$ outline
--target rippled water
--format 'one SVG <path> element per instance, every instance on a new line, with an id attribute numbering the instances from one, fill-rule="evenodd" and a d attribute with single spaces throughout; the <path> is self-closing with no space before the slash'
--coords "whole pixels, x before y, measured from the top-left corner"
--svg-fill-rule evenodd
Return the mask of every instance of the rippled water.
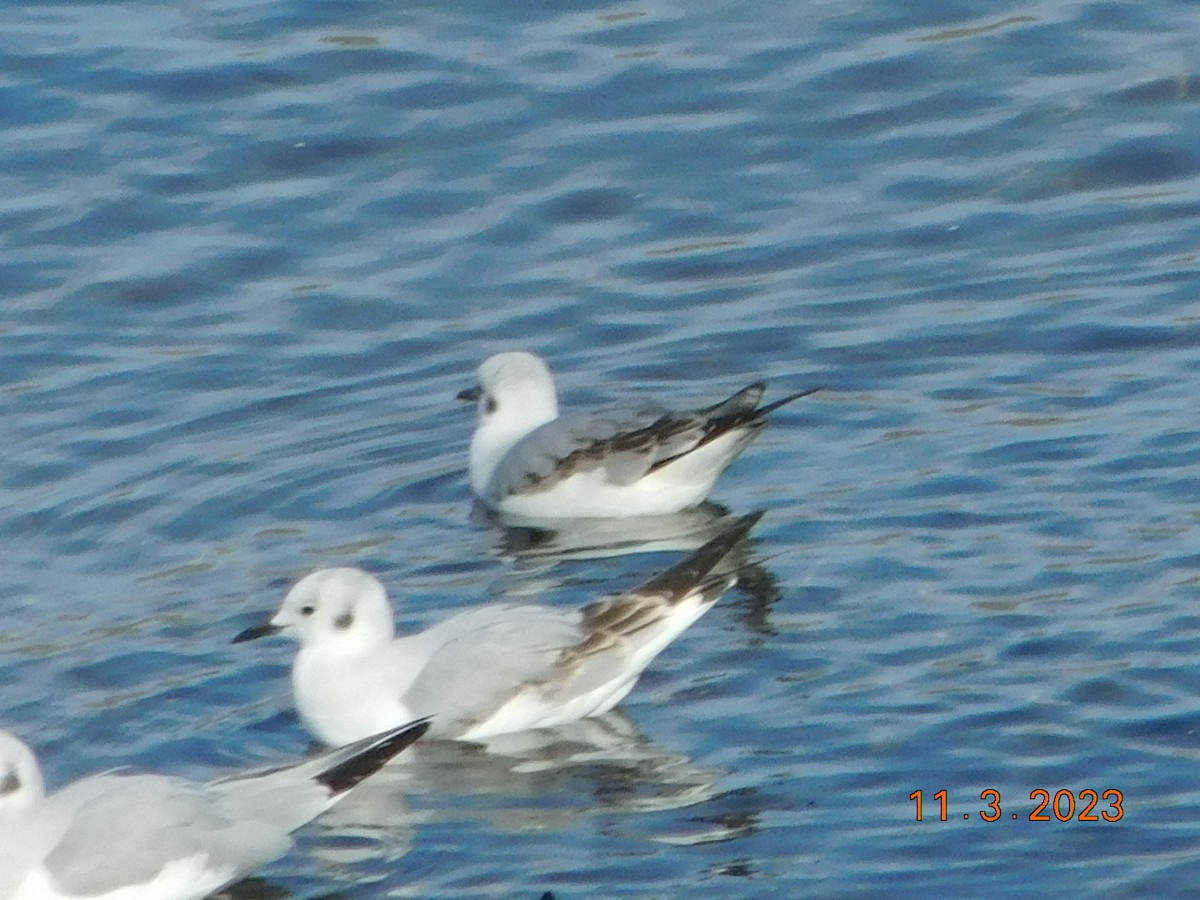
<path id="1" fill-rule="evenodd" d="M 38 746 L 52 784 L 125 762 L 190 776 L 297 756 L 310 743 L 288 703 L 289 645 L 228 645 L 307 569 L 336 562 L 365 565 L 404 599 L 399 621 L 412 628 L 466 605 L 513 593 L 571 605 L 634 583 L 679 558 L 672 549 L 613 557 L 516 558 L 472 512 L 463 469 L 472 416 L 451 399 L 489 352 L 519 345 L 547 355 L 568 404 L 655 397 L 679 405 L 712 401 L 758 377 L 777 395 L 821 383 L 827 390 L 788 408 L 719 485 L 714 499 L 738 513 L 766 506 L 745 583 L 660 657 L 596 742 L 567 734 L 557 747 L 491 758 L 464 748 L 424 748 L 412 768 L 338 810 L 238 896 L 788 895 L 1012 891 L 1143 897 L 1185 893 L 1200 875 L 1198 601 L 1200 136 L 1193 3 L 958 3 L 416 4 L 204 1 L 188 4 L 25 3 L 0 7 L 0 333 L 1 539 L 0 721 Z M 1028 821 L 1037 789 L 1124 792 L 1121 822 Z M 980 821 L 987 788 L 1002 793 L 1001 820 Z M 949 792 L 949 822 L 937 821 L 937 790 Z M 924 822 L 908 796 L 924 790 Z"/>

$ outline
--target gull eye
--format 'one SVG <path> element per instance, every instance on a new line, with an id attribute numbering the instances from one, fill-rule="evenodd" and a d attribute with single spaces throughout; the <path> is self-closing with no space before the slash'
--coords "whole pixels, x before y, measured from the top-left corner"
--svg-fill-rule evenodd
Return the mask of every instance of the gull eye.
<path id="1" fill-rule="evenodd" d="M 15 772 L 10 771 L 0 778 L 0 796 L 11 794 L 19 790 L 21 786 L 21 782 L 18 776 Z"/>
<path id="2" fill-rule="evenodd" d="M 300 610 L 301 616 L 308 617 L 312 616 L 315 611 L 315 607 L 311 605 L 304 605 Z"/>
<path id="3" fill-rule="evenodd" d="M 490 414 L 495 412 L 498 406 L 498 404 L 494 397 L 488 396 L 486 399 L 484 407 L 486 413 Z"/>

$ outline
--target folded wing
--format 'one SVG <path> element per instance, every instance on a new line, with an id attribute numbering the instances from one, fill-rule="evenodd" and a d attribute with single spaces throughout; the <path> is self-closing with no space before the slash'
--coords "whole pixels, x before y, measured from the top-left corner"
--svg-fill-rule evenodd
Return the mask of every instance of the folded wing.
<path id="1" fill-rule="evenodd" d="M 731 459 L 762 428 L 770 411 L 814 391 L 799 392 L 763 407 L 758 406 L 766 389 L 764 383 L 754 383 L 715 405 L 692 412 L 674 413 L 648 408 L 621 415 L 563 415 L 528 434 L 512 448 L 496 468 L 488 488 L 489 499 L 495 503 L 509 495 L 540 492 L 579 472 L 602 469 L 607 484 L 629 485 L 731 431 L 743 430 L 744 438 L 730 454 Z"/>
<path id="2" fill-rule="evenodd" d="M 417 714 L 436 713 L 433 735 L 458 736 L 485 721 L 528 684 L 539 682 L 550 676 L 561 650 L 581 640 L 579 611 L 511 604 L 495 604 L 467 611 L 425 631 L 422 636 L 439 644 L 403 697 L 405 705 Z"/>

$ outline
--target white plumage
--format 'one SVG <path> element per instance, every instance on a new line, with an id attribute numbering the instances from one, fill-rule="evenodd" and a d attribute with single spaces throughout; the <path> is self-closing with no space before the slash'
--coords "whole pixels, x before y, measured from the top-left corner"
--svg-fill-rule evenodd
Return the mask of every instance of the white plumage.
<path id="1" fill-rule="evenodd" d="M 553 377 L 542 358 L 527 352 L 504 352 L 486 359 L 478 369 L 479 386 L 459 393 L 460 399 L 477 401 L 478 419 L 470 446 L 469 476 L 472 489 L 484 503 L 504 513 L 538 519 L 664 515 L 698 505 L 709 495 L 718 477 L 760 432 L 770 411 L 818 389 L 797 393 L 760 408 L 765 384 L 753 383 L 720 403 L 696 411 L 675 413 L 654 407 L 616 412 L 560 415 Z"/>
<path id="2" fill-rule="evenodd" d="M 289 834 L 316 817 L 355 785 L 421 736 L 429 724 L 415 722 L 289 767 L 246 773 L 205 784 L 160 775 L 108 773 L 87 777 L 47 796 L 37 760 L 30 748 L 9 732 L 0 731 L 0 897 L 21 900 L 200 900 L 284 853 L 290 845 Z"/>
<path id="3" fill-rule="evenodd" d="M 294 699 L 299 716 L 314 735 L 328 744 L 341 744 L 418 715 L 434 715 L 433 736 L 467 740 L 561 724 L 608 711 L 630 691 L 642 671 L 661 650 L 710 608 L 736 580 L 734 574 L 713 572 L 761 516 L 761 512 L 741 518 L 675 566 L 636 589 L 572 610 L 537 605 L 491 604 L 464 611 L 419 633 L 396 638 L 391 606 L 384 588 L 375 577 L 353 567 L 314 571 L 292 587 L 273 619 L 237 635 L 235 643 L 282 631 L 300 641 L 292 672 Z"/>

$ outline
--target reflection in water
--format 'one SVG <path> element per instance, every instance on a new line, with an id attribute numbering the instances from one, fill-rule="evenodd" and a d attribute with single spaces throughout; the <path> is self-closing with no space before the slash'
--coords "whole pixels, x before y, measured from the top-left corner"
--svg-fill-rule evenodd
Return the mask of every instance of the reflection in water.
<path id="1" fill-rule="evenodd" d="M 729 510 L 714 503 L 706 503 L 670 516 L 645 516 L 626 518 L 585 518 L 536 522 L 501 516 L 477 502 L 472 511 L 472 520 L 488 527 L 488 550 L 495 556 L 521 560 L 524 576 L 547 570 L 565 560 L 602 558 L 667 551 L 691 552 L 713 538 L 732 521 Z M 751 562 L 750 541 L 744 541 L 713 571 L 722 571 L 732 564 L 738 569 L 738 592 L 750 601 L 739 605 L 738 619 L 746 628 L 766 638 L 775 634 L 769 619 L 771 610 L 782 594 L 775 576 L 763 564 Z M 522 589 L 514 588 L 514 593 L 529 593 L 528 586 Z"/>
<path id="2" fill-rule="evenodd" d="M 715 801 L 715 807 L 691 819 L 697 830 L 650 835 L 662 844 L 702 843 L 741 836 L 753 832 L 756 821 L 741 810 L 725 808 L 738 791 L 720 794 L 716 788 L 724 771 L 699 765 L 688 757 L 658 745 L 640 731 L 627 714 L 618 710 L 558 727 L 498 736 L 485 744 L 427 740 L 373 776 L 317 822 L 318 840 L 308 849 L 328 881 L 336 871 L 354 872 L 356 863 L 370 863 L 377 868 L 393 868 L 410 849 L 419 826 L 443 821 L 468 834 L 540 834 L 567 830 L 585 818 L 620 813 L 655 813 Z M 218 895 L 229 900 L 284 900 L 293 894 L 263 879 L 249 879 Z"/>
<path id="3" fill-rule="evenodd" d="M 352 884 L 367 864 L 382 870 L 395 869 L 401 858 L 411 850 L 416 829 L 425 823 L 449 822 L 471 834 L 543 833 L 566 830 L 583 818 L 614 813 L 650 813 L 686 807 L 716 798 L 720 770 L 698 765 L 687 757 L 655 744 L 620 710 L 554 728 L 500 736 L 484 744 L 428 740 L 373 776 L 317 822 L 318 839 L 308 849 L 327 882 L 343 871 Z M 294 894 L 264 879 L 251 878 L 216 895 L 227 900 L 284 900 Z M 663 844 L 692 839 L 661 834 Z M 707 840 L 718 839 L 706 828 Z"/>
<path id="4" fill-rule="evenodd" d="M 668 551 L 693 551 L 713 538 L 728 524 L 729 510 L 710 502 L 672 515 L 606 519 L 601 518 L 544 520 L 503 516 L 477 502 L 471 510 L 471 520 L 488 528 L 489 551 L 496 556 L 524 561 L 550 561 L 554 563 L 565 560 L 599 558 L 637 553 Z"/>
<path id="5" fill-rule="evenodd" d="M 708 501 L 698 507 L 667 516 L 618 519 L 521 520 L 498 513 L 476 501 L 471 514 L 472 521 L 487 527 L 491 554 L 517 560 L 521 567 L 512 573 L 514 580 L 503 592 L 512 596 L 552 591 L 558 584 L 553 578 L 538 582 L 531 579 L 552 570 L 558 563 L 567 560 L 592 559 L 651 552 L 671 551 L 690 552 L 714 537 L 732 520 L 728 509 Z M 737 570 L 737 591 L 745 600 L 735 604 L 734 617 L 751 633 L 765 638 L 777 634 L 769 619 L 773 608 L 783 595 L 777 578 L 764 562 L 754 560 L 753 537 L 738 544 L 713 572 Z"/>
<path id="6" fill-rule="evenodd" d="M 519 520 L 501 515 L 477 502 L 472 510 L 471 520 L 486 527 L 490 554 L 515 561 L 517 565 L 507 576 L 508 585 L 501 592 L 514 597 L 551 592 L 559 585 L 555 577 L 539 580 L 563 562 L 659 552 L 690 553 L 716 536 L 733 521 L 728 509 L 710 502 L 672 515 L 618 519 Z M 751 603 L 738 617 L 747 628 L 763 636 L 774 633 L 767 621 L 770 608 L 781 596 L 775 577 L 762 566 L 751 562 L 752 540 L 742 542 L 712 570 L 716 573 L 737 569 L 739 590 Z M 634 588 L 613 584 L 612 592 Z"/>
<path id="7" fill-rule="evenodd" d="M 746 598 L 749 602 L 737 604 L 736 618 L 749 630 L 761 636 L 771 636 L 777 633 L 770 623 L 770 614 L 773 607 L 782 595 L 778 581 L 774 574 L 763 564 L 747 560 L 739 566 L 736 590 Z"/>
<path id="8" fill-rule="evenodd" d="M 693 817 L 692 823 L 696 828 L 685 834 L 662 835 L 652 838 L 661 843 L 683 846 L 732 840 L 749 836 L 759 831 L 761 814 L 757 811 L 745 810 L 718 811 L 711 814 Z M 757 798 L 757 792 L 751 788 L 721 797 L 726 802 L 732 797 L 744 796 L 753 799 Z"/>
<path id="9" fill-rule="evenodd" d="M 720 771 L 695 764 L 689 758 L 653 743 L 621 710 L 557 727 L 498 736 L 483 744 L 429 740 L 401 764 L 390 765 L 372 778 L 367 790 L 356 791 L 321 820 L 327 827 L 372 826 L 406 833 L 420 822 L 468 819 L 497 832 L 543 831 L 566 828 L 582 817 L 613 812 L 650 812 L 681 808 L 712 798 Z M 411 805 L 408 798 L 422 797 Z"/>

